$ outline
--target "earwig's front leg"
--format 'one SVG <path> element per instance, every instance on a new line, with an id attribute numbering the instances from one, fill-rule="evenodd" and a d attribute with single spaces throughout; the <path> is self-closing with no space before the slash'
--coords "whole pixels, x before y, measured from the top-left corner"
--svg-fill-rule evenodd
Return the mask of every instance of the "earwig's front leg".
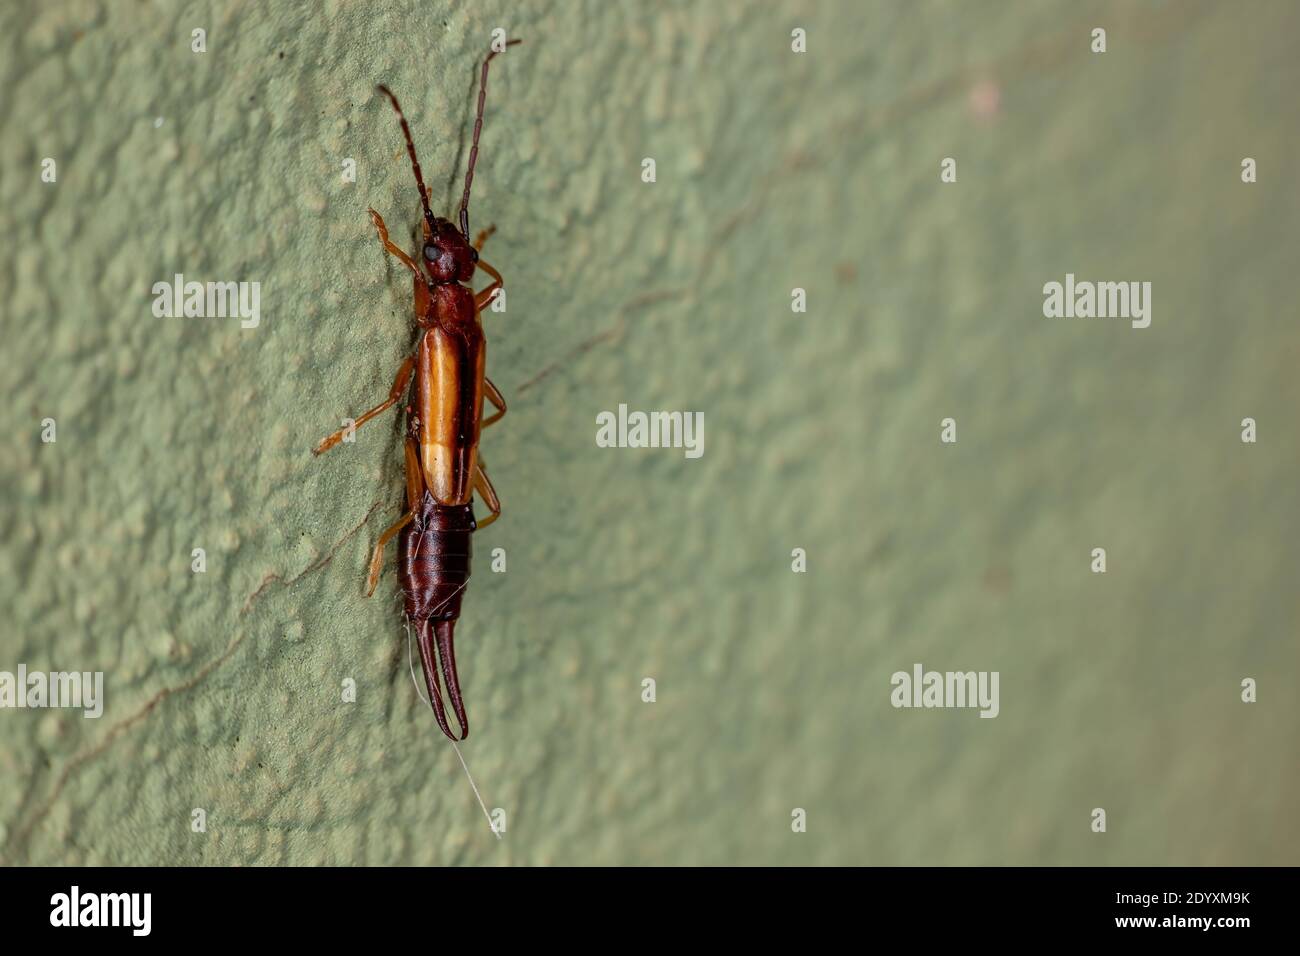
<path id="1" fill-rule="evenodd" d="M 405 392 L 414 366 L 415 356 L 406 359 L 400 367 L 387 399 L 383 402 L 365 412 L 355 420 L 352 429 L 358 428 L 366 422 L 396 404 Z M 343 428 L 322 440 L 313 451 L 313 455 L 320 455 L 340 442 L 349 429 Z"/>
<path id="2" fill-rule="evenodd" d="M 475 296 L 476 309 L 481 311 L 491 300 L 496 291 L 502 288 L 504 283 L 501 274 L 483 260 L 479 258 L 477 266 L 492 275 L 494 281 L 487 287 Z"/>
<path id="3" fill-rule="evenodd" d="M 480 461 L 475 464 L 474 487 L 481 497 L 491 513 L 489 517 L 482 521 L 477 523 L 477 528 L 481 530 L 500 517 L 501 511 L 500 501 Z"/>
<path id="4" fill-rule="evenodd" d="M 490 224 L 487 229 L 480 231 L 473 244 L 473 247 L 476 252 L 481 252 L 486 241 L 490 236 L 494 234 L 497 228 L 495 224 Z"/>
<path id="5" fill-rule="evenodd" d="M 376 588 L 382 567 L 383 552 L 389 540 L 414 519 L 414 512 L 408 512 L 397 522 L 391 526 L 382 533 L 373 553 L 368 576 L 366 596 L 371 597 Z"/>
<path id="6" fill-rule="evenodd" d="M 485 428 L 499 420 L 505 415 L 507 410 L 506 403 L 502 394 L 499 390 L 491 381 L 485 377 L 484 382 L 485 397 L 499 410 L 482 421 L 480 427 Z"/>
<path id="7" fill-rule="evenodd" d="M 370 207 L 369 214 L 376 229 L 382 245 L 387 252 L 397 258 L 421 281 L 425 281 L 418 267 L 408 254 L 390 240 L 388 230 L 382 218 L 374 209 Z"/>

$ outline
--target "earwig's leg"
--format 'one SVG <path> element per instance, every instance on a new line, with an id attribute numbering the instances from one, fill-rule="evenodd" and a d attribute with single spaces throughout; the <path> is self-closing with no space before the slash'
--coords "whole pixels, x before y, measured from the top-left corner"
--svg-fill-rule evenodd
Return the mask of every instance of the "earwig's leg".
<path id="1" fill-rule="evenodd" d="M 473 244 L 473 247 L 476 252 L 481 252 L 486 241 L 490 236 L 494 234 L 497 228 L 495 224 L 490 224 L 487 229 L 480 231 Z"/>
<path id="2" fill-rule="evenodd" d="M 365 412 L 356 419 L 352 427 L 354 431 L 368 421 L 397 403 L 405 392 L 414 366 L 415 356 L 410 356 L 402 363 L 386 400 Z M 340 442 L 348 429 L 343 428 L 322 440 L 313 451 L 313 455 L 320 455 Z"/>
<path id="3" fill-rule="evenodd" d="M 481 428 L 485 428 L 499 420 L 506 414 L 507 408 L 505 400 L 501 392 L 486 376 L 484 380 L 485 392 L 485 397 L 499 410 L 481 422 Z"/>
<path id="4" fill-rule="evenodd" d="M 504 281 L 500 273 L 482 259 L 477 261 L 477 266 L 492 275 L 494 281 L 482 291 L 476 294 L 475 299 L 476 309 L 481 310 L 488 304 L 497 290 L 503 287 Z"/>
<path id="5" fill-rule="evenodd" d="M 418 508 L 424 493 L 423 474 L 419 458 L 418 450 L 415 440 L 408 436 L 405 445 L 405 469 L 407 489 L 407 498 L 408 508 L 413 512 Z"/>
<path id="6" fill-rule="evenodd" d="M 480 461 L 476 464 L 474 478 L 474 487 L 492 514 L 484 520 L 477 523 L 477 528 L 481 530 L 500 517 L 501 507 L 499 499 Z"/>
<path id="7" fill-rule="evenodd" d="M 390 240 L 388 230 L 382 217 L 371 207 L 368 211 L 377 231 L 382 245 L 387 252 L 397 258 L 419 279 L 423 282 L 424 278 L 416 264 L 408 254 Z"/>
<path id="8" fill-rule="evenodd" d="M 373 553 L 368 576 L 366 596 L 371 596 L 376 588 L 382 567 L 383 553 L 388 541 L 404 527 L 414 519 L 414 512 L 408 512 L 397 522 L 384 531 L 381 535 Z"/>

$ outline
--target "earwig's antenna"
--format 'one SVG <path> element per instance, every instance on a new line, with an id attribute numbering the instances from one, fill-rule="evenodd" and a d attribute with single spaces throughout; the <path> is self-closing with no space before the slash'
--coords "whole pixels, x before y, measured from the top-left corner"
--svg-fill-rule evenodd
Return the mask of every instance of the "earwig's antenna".
<path id="1" fill-rule="evenodd" d="M 398 115 L 416 180 L 418 185 L 425 218 L 431 234 L 434 230 L 434 218 L 429 205 L 427 192 L 407 121 L 395 96 L 386 86 L 381 84 L 377 88 L 387 96 Z"/>
<path id="2" fill-rule="evenodd" d="M 473 132 L 472 144 L 467 171 L 463 196 L 460 208 L 460 226 L 466 242 L 469 243 L 468 206 L 475 165 L 477 158 L 484 111 L 489 64 L 500 51 L 493 49 L 483 62 L 482 67 L 476 120 Z M 521 43 L 522 39 L 514 39 L 506 42 L 505 47 Z"/>

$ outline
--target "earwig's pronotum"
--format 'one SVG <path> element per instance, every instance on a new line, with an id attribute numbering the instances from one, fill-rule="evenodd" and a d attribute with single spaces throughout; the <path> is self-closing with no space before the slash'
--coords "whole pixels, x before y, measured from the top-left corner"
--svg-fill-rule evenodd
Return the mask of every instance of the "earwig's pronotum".
<path id="1" fill-rule="evenodd" d="M 500 517 L 500 503 L 477 454 L 481 430 L 502 418 L 507 406 L 499 390 L 485 376 L 485 342 L 479 314 L 503 285 L 502 276 L 478 256 L 493 227 L 482 231 L 472 245 L 469 238 L 468 205 L 482 126 L 489 64 L 499 51 L 494 49 L 482 62 L 477 112 L 457 226 L 432 212 L 409 127 L 393 92 L 379 85 L 398 115 L 423 207 L 423 273 L 415 261 L 391 241 L 383 218 L 371 208 L 369 213 L 385 251 L 399 260 L 414 276 L 415 317 L 421 330 L 414 354 L 402 363 L 386 400 L 355 419 L 354 429 L 400 402 L 414 373 L 414 383 L 408 403 L 405 445 L 406 513 L 379 537 L 370 564 L 366 596 L 373 594 L 381 571 L 384 548 L 394 535 L 399 535 L 398 573 L 408 620 L 414 625 L 430 702 L 442 731 L 453 741 L 458 739 L 448 725 L 439 684 L 438 664 L 464 740 L 469 732 L 455 661 L 452 636 L 470 573 L 471 533 Z M 476 490 L 492 514 L 480 524 L 475 523 L 471 496 Z M 313 451 L 318 455 L 337 445 L 348 431 L 346 427 L 323 440 Z M 468 285 L 480 267 L 493 281 L 476 295 Z M 486 420 L 481 419 L 484 396 L 497 408 Z"/>

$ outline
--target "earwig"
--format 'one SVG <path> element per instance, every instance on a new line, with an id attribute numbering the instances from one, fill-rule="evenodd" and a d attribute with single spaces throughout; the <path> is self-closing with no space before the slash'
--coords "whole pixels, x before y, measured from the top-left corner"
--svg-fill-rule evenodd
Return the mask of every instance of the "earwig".
<path id="1" fill-rule="evenodd" d="M 384 85 L 378 87 L 397 113 L 420 196 L 424 242 L 418 262 L 391 241 L 384 219 L 373 209 L 368 210 L 383 248 L 412 272 L 416 321 L 420 331 L 415 352 L 401 364 L 386 400 L 356 418 L 353 430 L 397 404 L 409 390 L 405 435 L 406 509 L 402 517 L 379 536 L 370 563 L 366 594 L 373 594 L 380 575 L 386 544 L 398 536 L 398 576 L 408 622 L 414 626 L 431 707 L 444 734 L 454 741 L 468 737 L 468 723 L 455 662 L 453 636 L 471 569 L 471 535 L 500 517 L 500 502 L 477 453 L 481 430 L 499 420 L 507 412 L 504 397 L 485 375 L 486 345 L 479 314 L 503 286 L 502 275 L 478 256 L 494 225 L 470 242 L 468 207 L 483 120 L 489 64 L 499 51 L 494 48 L 482 62 L 477 112 L 457 225 L 433 214 L 410 129 L 395 95 Z M 439 681 L 444 684 L 460 730 L 459 738 L 449 727 Z M 345 427 L 320 442 L 313 452 L 318 455 L 337 445 L 348 431 Z M 488 273 L 492 282 L 476 295 L 468 285 L 479 268 Z M 481 523 L 475 521 L 472 498 L 476 491 L 491 514 Z M 482 418 L 484 397 L 497 409 L 489 418 Z"/>

